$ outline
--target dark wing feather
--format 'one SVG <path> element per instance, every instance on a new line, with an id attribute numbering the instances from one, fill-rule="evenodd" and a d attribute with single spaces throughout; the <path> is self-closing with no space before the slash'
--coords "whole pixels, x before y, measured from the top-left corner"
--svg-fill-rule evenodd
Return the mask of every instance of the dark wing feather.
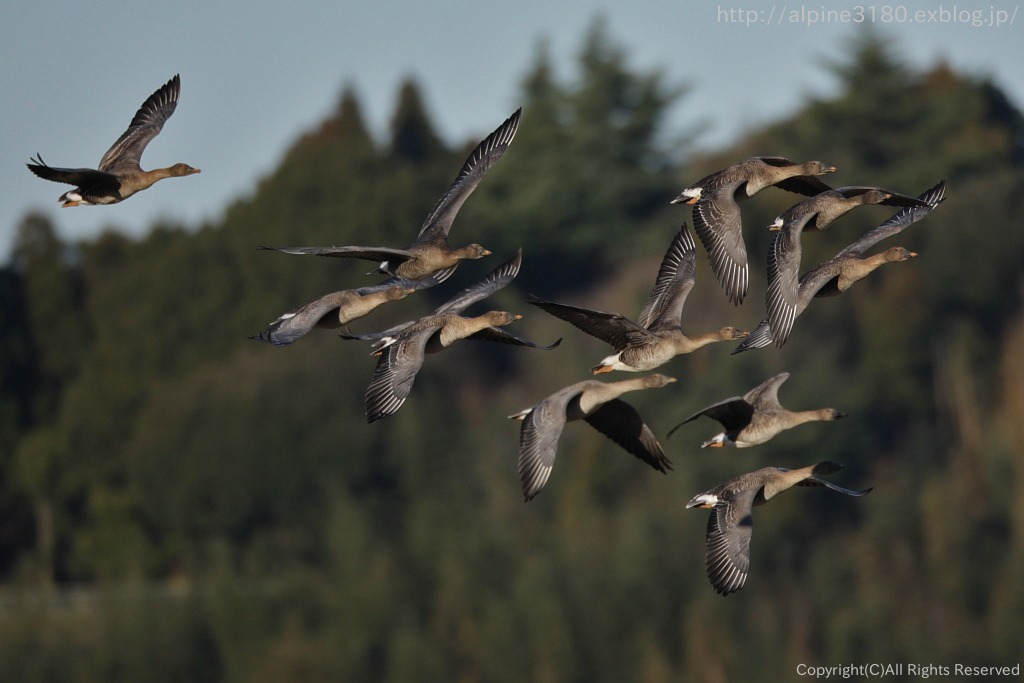
<path id="1" fill-rule="evenodd" d="M 720 423 L 727 433 L 742 428 L 750 423 L 753 413 L 753 406 L 742 397 L 737 396 L 725 399 L 700 410 L 676 425 L 669 431 L 666 438 L 670 438 L 675 431 L 682 426 L 702 416 L 710 417 Z"/>
<path id="2" fill-rule="evenodd" d="M 633 406 L 620 399 L 614 399 L 603 404 L 584 418 L 591 426 L 628 452 L 662 473 L 672 469 L 671 461 L 667 458 L 662 447 L 653 433 Z"/>
<path id="3" fill-rule="evenodd" d="M 922 207 L 907 207 L 895 214 L 876 228 L 867 233 L 837 254 L 835 258 L 850 256 L 859 257 L 870 248 L 880 241 L 898 233 L 926 216 L 945 199 L 945 179 L 917 197 L 918 200 L 926 204 Z"/>
<path id="4" fill-rule="evenodd" d="M 383 349 L 377 363 L 374 374 L 365 394 L 365 411 L 368 424 L 395 413 L 402 406 L 409 394 L 414 383 L 416 376 L 424 361 L 426 343 L 436 330 L 427 329 L 399 340 Z"/>
<path id="5" fill-rule="evenodd" d="M 778 167 L 789 167 L 794 165 L 792 161 L 787 157 L 768 155 L 770 156 L 758 156 L 753 158 L 769 166 Z"/>
<path id="6" fill-rule="evenodd" d="M 419 323 L 422 319 L 401 323 L 385 330 L 370 333 L 356 334 L 351 333 L 347 329 L 338 335 L 340 338 L 348 340 L 373 341 L 379 341 L 387 337 L 395 337 L 399 335 L 415 324 Z"/>
<path id="7" fill-rule="evenodd" d="M 799 280 L 798 276 L 801 254 L 800 231 L 795 223 L 792 229 L 784 229 L 775 235 L 769 247 L 767 267 L 766 314 L 774 343 L 778 348 L 783 345 L 791 332 L 797 312 L 799 292 Z"/>
<path id="8" fill-rule="evenodd" d="M 796 316 L 802 313 L 806 308 L 811 300 L 822 290 L 831 285 L 836 285 L 846 259 L 838 256 L 816 266 L 803 275 L 798 282 L 798 295 Z M 838 289 L 834 292 L 838 294 Z"/>
<path id="9" fill-rule="evenodd" d="M 527 502 L 537 495 L 547 482 L 554 465 L 558 441 L 566 423 L 566 410 L 569 402 L 580 394 L 585 384 L 581 383 L 564 388 L 535 405 L 524 418 L 520 433 L 518 461 L 518 468 L 524 497 Z"/>
<path id="10" fill-rule="evenodd" d="M 741 303 L 748 290 L 749 276 L 748 258 L 743 239 L 740 209 L 734 198 L 734 190 L 730 185 L 717 190 L 694 206 L 692 214 L 694 229 L 705 248 L 713 273 L 724 289 L 730 301 L 737 305 Z"/>
<path id="11" fill-rule="evenodd" d="M 655 332 L 666 329 L 679 328 L 681 313 L 687 297 L 694 285 L 695 275 L 696 246 L 685 223 L 674 238 L 662 261 L 654 286 L 637 320 L 638 325 Z"/>
<path id="12" fill-rule="evenodd" d="M 511 345 L 548 350 L 554 349 L 560 345 L 562 339 L 560 338 L 550 345 L 545 346 L 527 340 L 517 336 L 499 327 L 487 327 L 472 334 L 466 338 L 469 339 L 487 341 Z"/>
<path id="13" fill-rule="evenodd" d="M 141 156 L 148 143 L 161 131 L 164 124 L 175 110 L 180 91 L 180 77 L 176 75 L 145 101 L 133 118 L 128 128 L 103 156 L 99 163 L 99 170 L 110 172 L 138 169 Z"/>
<path id="14" fill-rule="evenodd" d="M 835 191 L 848 198 L 860 195 L 870 191 L 881 190 L 891 196 L 879 203 L 886 206 L 915 207 L 924 208 L 929 205 L 925 202 L 910 196 L 873 186 L 846 186 L 841 188 L 837 188 Z"/>
<path id="15" fill-rule="evenodd" d="M 617 350 L 623 350 L 639 336 L 651 336 L 648 331 L 634 322 L 618 314 L 598 311 L 545 301 L 528 294 L 528 302 L 569 323 L 586 333 L 611 345 Z"/>
<path id="16" fill-rule="evenodd" d="M 65 168 L 48 166 L 38 154 L 27 166 L 37 177 L 56 182 L 77 186 L 84 190 L 93 188 L 100 189 L 102 194 L 107 194 L 101 190 L 118 190 L 120 185 L 118 179 L 112 174 L 97 170 L 85 168 Z"/>
<path id="17" fill-rule="evenodd" d="M 762 319 L 754 330 L 732 351 L 730 355 L 734 355 L 751 349 L 762 348 L 772 344 L 771 330 L 769 325 L 767 319 Z"/>
<path id="18" fill-rule="evenodd" d="M 324 317 L 332 313 L 336 313 L 339 307 L 337 300 L 333 295 L 328 295 L 294 310 L 285 313 L 269 324 L 266 329 L 249 338 L 279 346 L 289 345 L 312 330 Z"/>
<path id="19" fill-rule="evenodd" d="M 440 271 L 437 271 L 426 277 L 418 279 L 409 279 L 398 276 L 393 276 L 377 284 L 358 288 L 356 291 L 362 295 L 366 294 L 398 287 L 415 290 L 420 290 L 432 287 L 445 281 L 453 274 L 458 265 L 456 265 Z"/>
<path id="20" fill-rule="evenodd" d="M 447 302 L 435 310 L 435 314 L 448 313 L 460 313 L 471 305 L 487 297 L 508 285 L 517 275 L 520 269 L 522 261 L 522 250 L 520 247 L 514 257 L 497 267 L 481 280 L 454 296 Z"/>
<path id="21" fill-rule="evenodd" d="M 258 245 L 257 250 L 269 250 L 296 255 L 313 255 L 337 258 L 351 258 L 374 261 L 390 261 L 397 264 L 416 257 L 412 252 L 402 249 L 395 249 L 384 247 L 351 246 L 309 247 L 277 247 L 265 245 Z"/>
<path id="22" fill-rule="evenodd" d="M 433 208 L 425 220 L 418 235 L 416 243 L 446 239 L 456 214 L 487 172 L 504 154 L 517 132 L 521 116 L 521 109 L 519 109 L 481 142 L 468 158 L 454 182 Z"/>
<path id="23" fill-rule="evenodd" d="M 775 186 L 783 190 L 806 196 L 813 196 L 832 189 L 829 185 L 825 183 L 815 176 L 795 176 L 775 183 Z"/>
<path id="24" fill-rule="evenodd" d="M 823 487 L 853 497 L 861 497 L 866 495 L 872 491 L 873 487 L 861 490 L 853 490 L 842 487 L 813 475 L 797 483 L 798 486 Z"/>
<path id="25" fill-rule="evenodd" d="M 711 584 L 719 594 L 724 596 L 742 589 L 749 573 L 750 555 L 750 544 L 752 533 L 752 508 L 757 489 L 740 492 L 736 497 L 719 503 L 712 509 L 706 531 L 706 571 Z"/>

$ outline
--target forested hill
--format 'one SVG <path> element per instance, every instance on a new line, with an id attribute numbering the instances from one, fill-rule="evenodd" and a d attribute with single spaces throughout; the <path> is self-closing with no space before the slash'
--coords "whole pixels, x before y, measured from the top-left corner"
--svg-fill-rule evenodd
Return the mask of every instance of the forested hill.
<path id="1" fill-rule="evenodd" d="M 256 245 L 407 244 L 479 138 L 450 149 L 437 135 L 414 82 L 401 86 L 385 143 L 370 137 L 355 91 L 344 90 L 335 113 L 295 142 L 279 167 L 213 225 L 156 227 L 140 241 L 113 234 L 71 244 L 40 216 L 24 217 L 11 262 L 0 276 L 0 681 L 197 681 L 562 681 L 781 679 L 800 662 L 1016 663 L 1024 645 L 1024 321 L 1024 229 L 1024 117 L 994 84 L 938 64 L 920 72 L 899 61 L 876 35 L 857 40 L 835 70 L 839 95 L 807 102 L 796 116 L 751 133 L 730 148 L 694 157 L 664 122 L 669 106 L 686 107 L 686 92 L 655 72 L 637 73 L 620 47 L 598 29 L 587 37 L 572 78 L 560 81 L 542 51 L 508 110 L 523 106 L 523 121 L 512 146 L 461 209 L 451 233 L 453 243 L 482 242 L 494 255 L 462 265 L 450 281 L 374 312 L 351 327 L 367 332 L 425 313 L 523 248 L 523 273 L 490 303 L 524 314 L 515 333 L 546 344 L 565 337 L 553 352 L 466 342 L 428 359 L 404 408 L 384 421 L 366 425 L 362 398 L 375 364 L 366 345 L 319 330 L 280 349 L 246 339 L 280 314 L 328 292 L 375 282 L 370 263 L 259 252 Z M 584 377 L 608 348 L 526 303 L 526 293 L 633 316 L 640 309 L 665 249 L 690 210 L 667 204 L 687 183 L 728 164 L 761 153 L 837 165 L 834 185 L 877 184 L 915 196 L 945 177 L 948 200 L 893 241 L 920 254 L 910 262 L 886 266 L 839 298 L 817 300 L 797 322 L 787 345 L 730 356 L 731 344 L 714 345 L 663 367 L 678 383 L 631 399 L 663 442 L 676 467 L 667 477 L 649 470 L 584 424 L 566 427 L 552 478 L 540 496 L 524 506 L 516 470 L 519 425 L 505 417 Z M 693 494 L 764 464 L 795 467 L 826 459 L 845 464 L 835 481 L 875 492 L 859 500 L 801 488 L 758 510 L 750 579 L 744 591 L 723 601 L 708 585 L 704 567 L 705 513 L 683 509 Z M 783 369 L 792 373 L 781 400 L 794 410 L 834 404 L 851 416 L 840 423 L 805 426 L 756 449 L 711 452 L 698 447 L 714 428 L 704 419 L 664 440 L 668 428 L 708 403 L 738 394 Z M 743 307 L 729 306 L 699 250 L 697 281 L 683 312 L 683 329 L 752 328 L 762 319 L 767 226 L 796 196 L 769 189 L 743 206 L 753 285 Z M 804 239 L 803 269 L 828 258 L 893 212 L 869 206 Z"/>

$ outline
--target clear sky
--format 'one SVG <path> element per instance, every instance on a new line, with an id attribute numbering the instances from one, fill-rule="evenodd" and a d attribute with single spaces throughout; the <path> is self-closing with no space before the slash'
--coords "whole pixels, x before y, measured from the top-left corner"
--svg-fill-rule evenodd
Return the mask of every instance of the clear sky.
<path id="1" fill-rule="evenodd" d="M 6 189 L 0 208 L 0 262 L 6 262 L 17 224 L 30 209 L 48 214 L 66 239 L 88 238 L 107 226 L 138 235 L 159 218 L 190 225 L 217 220 L 229 202 L 254 192 L 257 180 L 273 169 L 290 142 L 332 110 L 345 83 L 355 86 L 371 129 L 383 136 L 401 79 L 411 75 L 421 84 L 434 124 L 450 143 L 484 136 L 518 106 L 519 85 L 543 39 L 564 78 L 572 76 L 573 58 L 595 16 L 604 16 L 611 38 L 626 49 L 633 69 L 662 68 L 669 82 L 689 84 L 691 92 L 672 113 L 669 134 L 706 122 L 710 126 L 700 144 L 709 147 L 724 143 L 747 126 L 783 116 L 799 106 L 807 94 L 828 94 L 833 84 L 826 64 L 844 55 L 848 37 L 867 23 L 892 40 L 897 54 L 919 68 L 943 58 L 959 70 L 992 78 L 1019 107 L 1024 106 L 1024 17 L 1017 0 L 951 4 L 911 0 L 898 4 L 870 4 L 841 0 L 803 4 L 756 1 L 635 0 L 629 3 L 594 0 L 522 0 L 498 3 L 481 0 L 338 2 L 195 1 L 39 1 L 8 3 L 0 18 L 0 180 Z M 94 167 L 146 97 L 177 72 L 182 76 L 182 92 L 177 111 L 143 156 L 144 169 L 184 162 L 202 169 L 201 175 L 169 180 L 116 206 L 60 209 L 55 200 L 67 187 L 33 177 L 23 164 L 38 151 L 50 165 Z"/>

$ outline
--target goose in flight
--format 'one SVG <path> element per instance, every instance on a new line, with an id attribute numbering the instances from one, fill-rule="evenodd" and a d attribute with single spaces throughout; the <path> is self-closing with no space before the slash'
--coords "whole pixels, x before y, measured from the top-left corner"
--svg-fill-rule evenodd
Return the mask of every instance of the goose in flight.
<path id="1" fill-rule="evenodd" d="M 872 488 L 856 491 L 841 487 L 821 478 L 842 468 L 839 464 L 828 461 L 793 470 L 775 467 L 767 467 L 739 476 L 694 497 L 687 504 L 687 508 L 699 507 L 712 509 L 706 531 L 706 570 L 708 578 L 717 593 L 726 596 L 743 588 L 749 572 L 752 525 L 752 508 L 765 503 L 776 495 L 795 486 L 821 486 L 849 496 L 860 497 L 869 493 Z"/>
<path id="2" fill-rule="evenodd" d="M 63 193 L 58 200 L 64 208 L 82 205 L 106 205 L 120 202 L 165 178 L 197 174 L 201 170 L 182 163 L 146 171 L 140 167 L 140 159 L 148 143 L 160 133 L 165 123 L 175 111 L 180 91 L 180 76 L 176 75 L 144 101 L 128 128 L 101 158 L 97 169 L 51 167 L 38 154 L 26 166 L 37 176 L 47 180 L 77 186 L 73 190 Z"/>
<path id="3" fill-rule="evenodd" d="M 683 305 L 695 282 L 695 242 L 684 224 L 674 238 L 662 261 L 653 289 L 635 322 L 619 314 L 599 311 L 545 301 L 535 297 L 527 298 L 530 303 L 571 324 L 586 333 L 612 345 L 616 351 L 591 369 L 596 374 L 618 370 L 638 372 L 648 371 L 659 367 L 678 355 L 692 352 L 710 343 L 741 339 L 748 333 L 729 326 L 716 331 L 690 336 L 682 331 L 680 321 Z"/>
<path id="4" fill-rule="evenodd" d="M 482 280 L 461 292 L 427 316 L 377 333 L 360 335 L 342 334 L 343 338 L 373 341 L 373 353 L 379 357 L 374 374 L 365 394 L 365 410 L 368 423 L 396 413 L 406 400 L 427 354 L 439 352 L 464 339 L 474 339 L 549 350 L 559 346 L 561 339 L 548 346 L 542 346 L 513 335 L 501 328 L 523 317 L 506 311 L 489 311 L 476 317 L 465 317 L 460 314 L 472 304 L 482 300 L 509 284 L 520 271 L 522 252 L 521 248 L 514 257 L 494 270 Z"/>
<path id="5" fill-rule="evenodd" d="M 864 255 L 869 249 L 882 240 L 897 234 L 925 217 L 945 199 L 945 181 L 943 180 L 917 197 L 927 206 L 904 208 L 839 252 L 832 258 L 816 266 L 803 275 L 798 282 L 796 308 L 792 315 L 794 321 L 816 297 L 838 296 L 885 264 L 905 261 L 916 257 L 917 253 L 902 247 L 894 247 L 870 256 Z M 773 342 L 772 332 L 768 319 L 764 318 L 751 333 L 731 354 L 736 354 L 750 349 L 766 347 Z"/>
<path id="6" fill-rule="evenodd" d="M 694 228 L 708 255 L 709 261 L 716 278 L 725 290 L 730 301 L 737 305 L 742 302 L 748 290 L 749 276 L 747 254 L 742 233 L 740 202 L 771 186 L 807 196 L 813 196 L 831 188 L 816 177 L 834 172 L 836 168 L 819 161 L 808 161 L 800 165 L 780 156 L 763 156 L 749 159 L 711 174 L 681 192 L 671 203 L 676 204 L 692 204 Z"/>
<path id="7" fill-rule="evenodd" d="M 671 469 L 671 463 L 653 433 L 643 420 L 636 409 L 618 397 L 627 392 L 666 386 L 676 380 L 660 373 L 608 383 L 595 380 L 587 380 L 565 387 L 532 406 L 508 417 L 522 421 L 519 445 L 518 467 L 524 498 L 528 501 L 535 497 L 545 485 L 553 469 L 558 441 L 566 423 L 582 419 L 628 452 L 660 472 L 665 473 Z"/>
<path id="8" fill-rule="evenodd" d="M 303 247 L 274 247 L 263 245 L 257 248 L 293 254 L 308 254 L 338 258 L 354 258 L 381 262 L 378 271 L 411 280 L 416 280 L 456 266 L 463 260 L 481 258 L 492 253 L 476 243 L 458 248 L 451 248 L 448 238 L 450 229 L 458 211 L 479 184 L 488 170 L 501 158 L 511 143 L 519 127 L 521 112 L 520 108 L 482 141 L 467 159 L 452 185 L 438 201 L 425 220 L 415 240 L 403 249 L 361 246 Z"/>
<path id="9" fill-rule="evenodd" d="M 857 207 L 878 204 L 903 207 L 927 208 L 929 204 L 919 199 L 874 186 L 850 186 L 827 191 L 796 204 L 781 215 L 768 228 L 777 232 L 769 245 L 767 265 L 766 315 L 776 347 L 782 347 L 791 332 L 799 302 L 799 270 L 802 251 L 801 236 L 804 230 L 823 230 L 840 217 Z"/>
<path id="10" fill-rule="evenodd" d="M 781 432 L 808 422 L 819 421 L 834 421 L 847 416 L 833 408 L 794 412 L 783 407 L 778 400 L 778 389 L 790 376 L 788 372 L 783 372 L 765 381 L 742 396 L 729 398 L 706 407 L 684 420 L 669 431 L 667 437 L 671 436 L 678 428 L 702 416 L 706 416 L 719 422 L 725 430 L 702 444 L 702 448 L 734 446 L 741 449 L 765 443 Z"/>

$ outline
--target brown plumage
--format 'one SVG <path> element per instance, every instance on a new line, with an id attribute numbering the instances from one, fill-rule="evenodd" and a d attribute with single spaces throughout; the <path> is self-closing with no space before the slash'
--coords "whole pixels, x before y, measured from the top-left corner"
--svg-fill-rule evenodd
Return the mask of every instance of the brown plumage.
<path id="1" fill-rule="evenodd" d="M 352 321 L 367 315 L 385 302 L 400 300 L 417 290 L 400 284 L 383 288 L 377 287 L 344 290 L 328 294 L 312 302 L 284 314 L 269 324 L 265 330 L 249 338 L 279 346 L 291 344 L 314 328 L 336 329 Z"/>
<path id="2" fill-rule="evenodd" d="M 426 354 L 439 352 L 462 339 L 474 339 L 549 350 L 559 345 L 560 339 L 550 346 L 542 346 L 516 336 L 502 329 L 522 316 L 502 311 L 492 311 L 476 317 L 462 317 L 462 311 L 504 287 L 515 278 L 521 266 L 522 254 L 521 248 L 514 257 L 497 268 L 480 281 L 458 294 L 429 315 L 414 321 L 376 333 L 361 335 L 341 335 L 345 338 L 373 341 L 373 352 L 380 358 L 365 396 L 365 410 L 368 423 L 395 413 L 407 399 Z"/>
<path id="3" fill-rule="evenodd" d="M 150 96 L 139 109 L 128 128 L 103 156 L 97 169 L 81 168 L 61 168 L 48 166 L 38 154 L 27 166 L 37 176 L 47 180 L 78 186 L 74 190 L 64 193 L 58 200 L 64 208 L 81 205 L 101 205 L 117 203 L 149 187 L 160 180 L 171 177 L 179 177 L 199 173 L 199 169 L 180 163 L 167 167 L 145 171 L 140 166 L 141 155 L 150 141 L 159 134 L 163 126 L 175 110 L 180 92 L 180 77 L 176 75 Z"/>
<path id="4" fill-rule="evenodd" d="M 825 408 L 794 412 L 783 407 L 778 400 L 778 389 L 790 376 L 788 372 L 783 372 L 765 381 L 742 396 L 733 397 L 708 406 L 689 417 L 668 431 L 668 438 L 680 427 L 702 416 L 706 416 L 719 422 L 725 430 L 702 444 L 702 448 L 734 446 L 741 449 L 765 443 L 781 432 L 809 422 L 839 420 L 847 415 L 832 408 Z"/>
<path id="5" fill-rule="evenodd" d="M 850 186 L 827 191 L 796 204 L 777 218 L 768 229 L 779 231 L 769 245 L 767 265 L 767 285 L 765 298 L 766 318 L 771 329 L 773 342 L 778 348 L 783 345 L 791 332 L 799 304 L 799 270 L 802 250 L 801 235 L 806 230 L 823 230 L 840 217 L 859 206 L 876 205 L 922 208 L 929 207 L 926 202 L 882 188 L 870 186 Z"/>
<path id="6" fill-rule="evenodd" d="M 508 417 L 524 422 L 521 427 L 518 466 L 524 497 L 527 502 L 538 494 L 547 482 L 553 467 L 559 438 L 566 423 L 582 419 L 630 453 L 660 472 L 665 473 L 671 469 L 671 463 L 653 433 L 633 407 L 619 398 L 625 392 L 665 386 L 676 379 L 660 374 L 606 383 L 595 380 L 587 380 L 565 387 L 529 408 Z"/>
<path id="7" fill-rule="evenodd" d="M 797 288 L 796 307 L 792 316 L 794 321 L 816 297 L 836 296 L 883 265 L 908 260 L 917 257 L 916 253 L 902 247 L 897 247 L 869 256 L 864 256 L 865 252 L 880 241 L 896 234 L 925 217 L 945 199 L 945 180 L 916 197 L 926 206 L 904 208 L 845 248 L 831 259 L 820 264 L 800 277 Z M 746 340 L 734 350 L 733 355 L 753 348 L 762 348 L 772 343 L 773 339 L 769 319 L 764 318 Z"/>
<path id="8" fill-rule="evenodd" d="M 636 322 L 616 313 L 598 311 L 546 301 L 533 297 L 528 298 L 530 303 L 571 324 L 586 333 L 612 345 L 616 352 L 592 368 L 594 375 L 617 370 L 640 372 L 659 368 L 677 355 L 690 353 L 710 343 L 740 339 L 746 336 L 746 332 L 730 327 L 702 334 L 688 335 L 682 331 L 680 323 L 682 308 L 695 280 L 695 244 L 685 224 L 674 238 L 664 257 L 653 288 Z"/>
<path id="9" fill-rule="evenodd" d="M 711 174 L 683 191 L 671 203 L 693 204 L 694 229 L 705 248 L 714 274 L 725 290 L 729 300 L 739 306 L 747 292 L 749 280 L 749 268 L 742 230 L 739 202 L 746 199 L 771 186 L 807 196 L 813 196 L 831 188 L 815 176 L 835 172 L 835 167 L 814 161 L 797 164 L 784 157 L 764 156 L 749 159 Z"/>
<path id="10" fill-rule="evenodd" d="M 866 495 L 872 488 L 856 491 L 843 488 L 820 478 L 842 468 L 839 464 L 827 461 L 793 470 L 774 467 L 767 467 L 739 476 L 694 497 L 687 504 L 687 508 L 712 508 L 706 531 L 706 569 L 709 580 L 717 593 L 726 596 L 743 588 L 749 572 L 752 525 L 752 508 L 765 503 L 776 495 L 797 485 L 808 486 L 821 486 L 846 495 L 858 497 Z"/>
<path id="11" fill-rule="evenodd" d="M 307 254 L 339 258 L 352 258 L 380 261 L 378 271 L 413 280 L 423 278 L 446 269 L 452 269 L 463 260 L 481 258 L 492 253 L 479 244 L 472 244 L 459 248 L 452 249 L 447 238 L 456 214 L 487 172 L 504 154 L 517 132 L 521 116 L 521 108 L 479 144 L 466 161 L 457 177 L 446 193 L 439 200 L 425 220 L 416 239 L 404 249 L 359 246 L 321 247 L 258 247 L 293 254 Z"/>

